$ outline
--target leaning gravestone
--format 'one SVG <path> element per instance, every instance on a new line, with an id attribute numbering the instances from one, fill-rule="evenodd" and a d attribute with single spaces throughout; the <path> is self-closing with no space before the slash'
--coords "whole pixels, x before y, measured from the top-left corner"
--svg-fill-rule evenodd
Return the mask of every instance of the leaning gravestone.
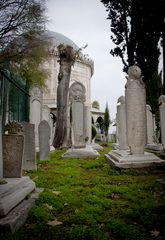
<path id="1" fill-rule="evenodd" d="M 8 131 L 8 133 L 3 135 L 3 176 L 7 178 L 18 178 L 22 177 L 22 162 L 24 143 L 24 138 L 22 129 L 22 125 L 16 122 L 10 122 L 6 125 L 5 130 L 6 131 Z"/>
<path id="2" fill-rule="evenodd" d="M 39 152 L 40 160 L 49 160 L 50 148 L 50 142 L 49 144 L 50 136 L 50 126 L 46 120 L 42 120 L 39 125 L 38 129 L 39 135 Z"/>
<path id="3" fill-rule="evenodd" d="M 24 135 L 25 141 L 24 147 L 23 160 L 23 169 L 26 170 L 32 170 L 36 169 L 36 159 L 35 142 L 35 125 L 27 122 L 22 122 L 21 124 L 23 128 Z"/>

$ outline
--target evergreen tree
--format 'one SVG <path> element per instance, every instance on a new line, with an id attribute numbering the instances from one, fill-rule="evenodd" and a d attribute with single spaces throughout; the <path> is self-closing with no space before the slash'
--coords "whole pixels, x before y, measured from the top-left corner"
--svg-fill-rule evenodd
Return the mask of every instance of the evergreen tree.
<path id="1" fill-rule="evenodd" d="M 108 103 L 106 103 L 106 106 L 104 116 L 104 131 L 105 133 L 106 141 L 108 141 L 108 132 L 111 121 L 110 120 L 110 116 L 109 112 Z"/>
<path id="2" fill-rule="evenodd" d="M 158 72 L 159 57 L 160 53 L 159 46 L 158 44 L 162 35 L 164 18 L 165 14 L 163 10 L 165 7 L 165 0 L 159 0 L 156 2 L 150 2 L 149 5 L 147 1 L 139 0 L 101 0 L 107 9 L 108 13 L 108 17 L 111 21 L 111 31 L 112 33 L 111 38 L 116 47 L 109 52 L 114 56 L 119 56 L 122 60 L 124 66 L 123 69 L 126 73 L 129 66 L 136 64 L 141 68 L 143 73 L 146 86 L 147 102 L 151 107 L 154 114 L 158 111 L 158 102 L 157 95 L 161 92 L 160 88 L 161 84 L 160 75 Z M 158 81 L 157 85 L 155 81 Z"/>

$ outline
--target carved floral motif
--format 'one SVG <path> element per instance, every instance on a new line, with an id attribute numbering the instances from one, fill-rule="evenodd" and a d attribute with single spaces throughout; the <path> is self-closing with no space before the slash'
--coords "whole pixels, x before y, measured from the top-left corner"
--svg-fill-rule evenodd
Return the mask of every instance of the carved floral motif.
<path id="1" fill-rule="evenodd" d="M 15 121 L 11 122 L 9 122 L 5 127 L 5 131 L 8 131 L 8 134 L 19 134 L 23 132 L 23 128 L 21 124 Z"/>

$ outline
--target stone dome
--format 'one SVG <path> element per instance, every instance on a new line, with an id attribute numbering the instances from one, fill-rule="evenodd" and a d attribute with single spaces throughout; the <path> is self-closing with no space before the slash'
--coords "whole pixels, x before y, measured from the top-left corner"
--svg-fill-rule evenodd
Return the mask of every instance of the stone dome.
<path id="1" fill-rule="evenodd" d="M 45 32 L 45 36 L 49 38 L 52 43 L 53 47 L 56 47 L 60 45 L 61 44 L 68 45 L 72 46 L 74 50 L 78 50 L 79 48 L 73 41 L 62 34 L 60 33 L 48 30 Z"/>

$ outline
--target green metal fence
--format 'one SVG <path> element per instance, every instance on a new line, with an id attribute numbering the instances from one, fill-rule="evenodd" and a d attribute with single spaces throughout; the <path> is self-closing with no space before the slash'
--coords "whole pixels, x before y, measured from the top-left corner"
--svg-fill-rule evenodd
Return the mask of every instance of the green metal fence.
<path id="1" fill-rule="evenodd" d="M 24 81 L 8 71 L 2 71 L 1 69 L 0 74 L 0 113 L 2 116 L 2 127 L 4 128 L 5 124 L 10 121 L 14 120 L 19 122 L 24 121 L 28 122 L 29 120 L 29 95 L 28 91 L 29 89 L 25 81 Z"/>

